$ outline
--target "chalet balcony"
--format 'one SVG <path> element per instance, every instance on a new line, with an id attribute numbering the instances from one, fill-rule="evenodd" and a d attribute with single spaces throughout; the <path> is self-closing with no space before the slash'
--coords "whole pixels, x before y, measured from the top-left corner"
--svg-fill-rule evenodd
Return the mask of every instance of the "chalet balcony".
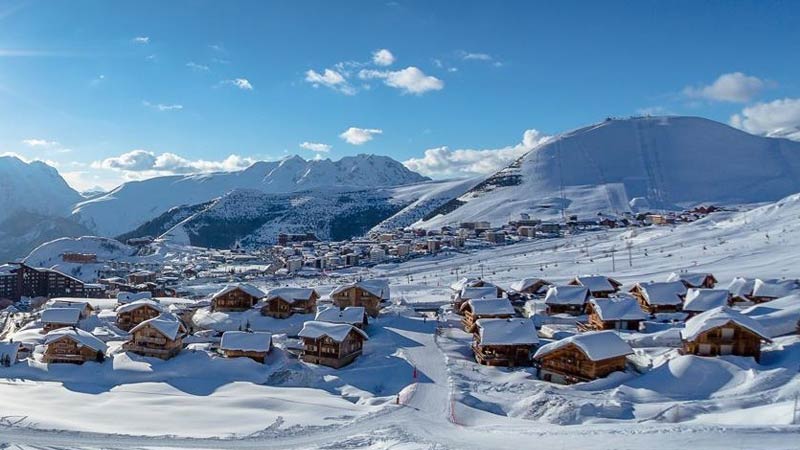
<path id="1" fill-rule="evenodd" d="M 160 337 L 156 338 L 150 337 L 143 336 L 137 337 L 133 341 L 137 344 L 154 344 L 160 346 L 166 345 L 167 341 L 166 338 Z"/>

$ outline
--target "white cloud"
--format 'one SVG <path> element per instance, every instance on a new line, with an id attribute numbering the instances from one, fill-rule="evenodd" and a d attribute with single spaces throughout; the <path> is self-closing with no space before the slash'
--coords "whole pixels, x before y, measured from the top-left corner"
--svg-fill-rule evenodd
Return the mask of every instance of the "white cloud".
<path id="1" fill-rule="evenodd" d="M 783 137 L 800 141 L 800 98 L 784 98 L 765 103 L 759 103 L 746 107 L 738 114 L 734 114 L 729 121 L 731 125 L 754 134 Z"/>
<path id="2" fill-rule="evenodd" d="M 498 171 L 534 148 L 551 140 L 552 136 L 547 136 L 534 129 L 529 129 L 524 132 L 522 141 L 515 145 L 497 149 L 463 149 L 451 150 L 446 146 L 425 150 L 423 158 L 412 158 L 404 162 L 405 167 L 427 176 L 438 177 L 471 176 L 488 174 Z"/>
<path id="3" fill-rule="evenodd" d="M 186 62 L 186 66 L 191 69 L 195 71 L 202 72 L 210 70 L 209 66 L 197 63 L 191 61 L 187 63 Z"/>
<path id="4" fill-rule="evenodd" d="M 137 36 L 132 39 L 132 43 L 133 42 L 137 44 L 149 44 L 150 40 L 151 39 L 147 36 Z"/>
<path id="5" fill-rule="evenodd" d="M 254 88 L 247 78 L 236 78 L 235 79 L 225 80 L 221 83 L 232 85 L 240 89 L 245 90 L 253 90 Z"/>
<path id="6" fill-rule="evenodd" d="M 396 57 L 387 49 L 381 49 L 375 51 L 372 55 L 372 59 L 373 63 L 379 66 L 388 66 L 394 63 Z"/>
<path id="7" fill-rule="evenodd" d="M 767 86 L 767 82 L 756 77 L 746 75 L 740 72 L 734 72 L 721 75 L 711 85 L 699 86 L 688 86 L 684 88 L 683 92 L 687 97 L 694 98 L 701 98 L 709 100 L 739 103 L 744 103 L 749 101 L 757 95 Z"/>
<path id="8" fill-rule="evenodd" d="M 480 53 L 460 52 L 460 55 L 463 60 L 470 60 L 487 61 L 491 61 L 494 59 L 491 55 L 484 53 Z"/>
<path id="9" fill-rule="evenodd" d="M 347 95 L 353 95 L 356 93 L 356 89 L 351 86 L 343 74 L 336 70 L 330 69 L 325 69 L 322 74 L 312 70 L 306 71 L 305 81 L 312 84 L 315 87 L 324 86 L 343 93 Z"/>
<path id="10" fill-rule="evenodd" d="M 308 150 L 320 153 L 326 153 L 330 151 L 332 147 L 331 145 L 322 143 L 317 143 L 305 141 L 300 144 L 300 147 Z"/>
<path id="11" fill-rule="evenodd" d="M 190 160 L 173 153 L 165 153 L 157 154 L 151 151 L 138 149 L 127 153 L 91 163 L 91 167 L 95 169 L 109 169 L 129 173 L 141 173 L 147 176 L 173 174 L 200 173 L 241 170 L 255 163 L 254 159 L 233 154 L 222 160 L 213 161 L 205 160 Z"/>
<path id="12" fill-rule="evenodd" d="M 151 103 L 145 100 L 141 102 L 144 106 L 155 109 L 159 111 L 173 111 L 182 110 L 183 106 L 179 104 L 163 104 L 159 103 L 155 104 Z"/>
<path id="13" fill-rule="evenodd" d="M 25 139 L 21 142 L 26 146 L 34 148 L 54 148 L 60 146 L 59 142 L 55 141 L 52 141 L 44 139 L 38 139 L 32 138 L 34 139 Z"/>
<path id="14" fill-rule="evenodd" d="M 443 81 L 435 77 L 427 75 L 415 66 L 410 66 L 404 69 L 396 71 L 362 70 L 359 73 L 359 77 L 363 79 L 371 79 L 378 78 L 383 79 L 385 84 L 391 87 L 399 89 L 406 93 L 420 95 L 429 91 L 438 90 L 443 89 L 444 85 Z"/>
<path id="15" fill-rule="evenodd" d="M 383 134 L 383 130 L 379 129 L 368 129 L 353 127 L 351 127 L 339 135 L 340 138 L 353 145 L 361 145 L 372 140 L 375 135 Z"/>

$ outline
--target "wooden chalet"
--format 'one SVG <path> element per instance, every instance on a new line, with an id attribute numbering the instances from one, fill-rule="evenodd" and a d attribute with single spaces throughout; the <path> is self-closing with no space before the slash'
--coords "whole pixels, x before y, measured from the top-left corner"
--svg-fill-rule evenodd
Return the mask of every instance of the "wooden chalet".
<path id="1" fill-rule="evenodd" d="M 42 311 L 41 316 L 41 322 L 43 325 L 42 333 L 47 333 L 57 329 L 77 326 L 80 320 L 81 313 L 81 309 L 75 308 L 49 308 Z"/>
<path id="2" fill-rule="evenodd" d="M 496 298 L 494 299 L 471 299 L 462 304 L 460 313 L 464 316 L 462 319 L 462 325 L 465 331 L 470 332 L 474 332 L 475 323 L 481 319 L 507 319 L 515 316 L 515 311 L 509 299 L 505 298 Z"/>
<path id="3" fill-rule="evenodd" d="M 295 314 L 309 314 L 314 313 L 319 295 L 314 289 L 306 288 L 278 288 L 268 291 L 265 298 L 255 306 L 260 307 L 261 315 L 279 318 L 285 318 Z"/>
<path id="4" fill-rule="evenodd" d="M 183 338 L 186 334 L 186 327 L 175 317 L 164 313 L 161 316 L 142 322 L 130 330 L 131 336 L 130 340 L 122 345 L 123 350 L 148 357 L 154 357 L 166 360 L 176 355 L 181 351 L 183 344 Z"/>
<path id="5" fill-rule="evenodd" d="M 688 320 L 685 327 L 681 330 L 682 348 L 682 353 L 703 356 L 732 355 L 753 357 L 756 361 L 760 361 L 761 347 L 762 341 L 771 342 L 768 333 L 759 322 L 726 306 L 721 306 L 697 315 Z"/>
<path id="6" fill-rule="evenodd" d="M 340 308 L 345 308 L 349 306 L 360 306 L 364 307 L 370 317 L 377 317 L 384 302 L 388 302 L 390 298 L 390 292 L 387 280 L 365 280 L 357 282 L 343 285 L 337 287 L 330 293 L 330 297 L 334 304 Z"/>
<path id="7" fill-rule="evenodd" d="M 576 335 L 547 344 L 539 348 L 533 357 L 538 377 L 546 381 L 567 384 L 592 380 L 604 377 L 616 371 L 624 371 L 626 364 L 626 356 L 634 353 L 629 345 L 624 341 L 613 331 L 595 331 Z"/>
<path id="8" fill-rule="evenodd" d="M 542 296 L 546 294 L 547 290 L 552 284 L 552 283 L 546 280 L 538 278 L 525 278 L 511 284 L 509 287 L 511 292 L 522 294 L 528 296 Z"/>
<path id="9" fill-rule="evenodd" d="M 43 358 L 43 363 L 66 363 L 81 364 L 88 361 L 102 362 L 105 356 L 106 344 L 90 333 L 73 327 L 68 327 L 51 331 L 46 335 L 44 343 L 45 347 Z"/>
<path id="10" fill-rule="evenodd" d="M 725 289 L 688 288 L 683 307 L 683 311 L 692 316 L 722 306 L 728 306 L 732 304 L 731 296 L 729 291 Z"/>
<path id="11" fill-rule="evenodd" d="M 136 326 L 147 320 L 155 318 L 166 312 L 164 308 L 156 301 L 148 298 L 133 301 L 133 302 L 121 305 L 116 310 L 117 315 L 116 322 L 117 327 L 125 331 L 129 331 Z"/>
<path id="12" fill-rule="evenodd" d="M 316 321 L 309 321 L 304 324 L 303 328 L 298 335 L 303 341 L 303 350 L 301 354 L 301 360 L 310 363 L 324 365 L 335 368 L 339 368 L 351 363 L 362 353 L 364 343 L 368 338 L 365 332 L 351 325 Z"/>
<path id="13" fill-rule="evenodd" d="M 472 348 L 477 362 L 484 365 L 513 367 L 518 366 L 530 366 L 532 361 L 531 356 L 539 342 L 536 329 L 531 319 L 509 318 L 507 319 L 480 319 L 475 323 L 476 331 Z"/>
<path id="14" fill-rule="evenodd" d="M 368 317 L 364 307 L 347 307 L 343 309 L 334 306 L 332 307 L 324 308 L 318 311 L 314 320 L 323 322 L 348 324 L 356 327 L 362 330 L 366 330 L 368 323 Z"/>
<path id="15" fill-rule="evenodd" d="M 584 324 L 578 324 L 579 328 L 584 331 L 593 330 L 625 330 L 638 331 L 642 322 L 647 318 L 647 314 L 641 309 L 639 304 L 635 298 L 631 296 L 618 297 L 601 299 L 591 299 L 587 305 L 588 321 Z"/>
<path id="16" fill-rule="evenodd" d="M 143 270 L 130 273 L 127 277 L 128 283 L 132 285 L 136 285 L 148 283 L 157 281 L 156 280 L 157 275 L 154 271 Z"/>
<path id="17" fill-rule="evenodd" d="M 599 298 L 606 298 L 618 292 L 623 284 L 618 281 L 610 277 L 595 275 L 584 275 L 574 277 L 567 285 L 582 286 L 588 288 L 590 297 Z"/>
<path id="18" fill-rule="evenodd" d="M 211 297 L 211 311 L 218 311 L 227 312 L 236 311 L 245 311 L 250 309 L 265 297 L 265 293 L 259 289 L 249 284 L 243 283 L 241 284 L 227 285 Z"/>
<path id="19" fill-rule="evenodd" d="M 585 305 L 590 296 L 588 288 L 578 285 L 563 285 L 559 286 L 551 286 L 548 290 L 545 296 L 546 314 L 551 315 L 559 314 L 578 315 L 584 314 L 585 309 Z"/>
<path id="20" fill-rule="evenodd" d="M 493 285 L 484 285 L 486 286 L 474 287 L 466 286 L 457 293 L 454 296 L 451 301 L 454 312 L 461 314 L 461 307 L 468 301 L 474 299 L 497 298 L 502 297 L 498 293 L 500 289 Z"/>
<path id="21" fill-rule="evenodd" d="M 230 358 L 239 357 L 247 357 L 263 364 L 272 347 L 272 337 L 271 333 L 265 332 L 239 331 L 227 331 L 222 336 L 219 348 L 221 353 L 226 357 Z"/>
<path id="22" fill-rule="evenodd" d="M 666 281 L 681 281 L 687 288 L 705 288 L 709 289 L 714 288 L 718 281 L 712 273 L 691 273 L 673 272 L 668 277 Z"/>
<path id="23" fill-rule="evenodd" d="M 73 298 L 54 298 L 47 302 L 47 308 L 73 308 L 81 310 L 80 319 L 85 319 L 95 313 L 95 309 L 90 302 Z"/>
<path id="24" fill-rule="evenodd" d="M 770 301 L 796 293 L 800 292 L 800 282 L 797 280 L 767 280 L 757 279 L 754 281 L 752 293 L 748 299 L 755 303 L 762 303 Z"/>
<path id="25" fill-rule="evenodd" d="M 643 310 L 651 314 L 664 313 L 671 313 L 678 312 L 682 310 L 684 296 L 686 295 L 687 289 L 685 285 L 679 281 L 673 281 L 669 282 L 650 282 L 638 283 L 629 291 L 637 300 Z"/>
<path id="26" fill-rule="evenodd" d="M 730 283 L 727 288 L 731 296 L 731 303 L 744 302 L 750 302 L 752 297 L 754 287 L 756 279 L 755 278 L 735 277 Z"/>

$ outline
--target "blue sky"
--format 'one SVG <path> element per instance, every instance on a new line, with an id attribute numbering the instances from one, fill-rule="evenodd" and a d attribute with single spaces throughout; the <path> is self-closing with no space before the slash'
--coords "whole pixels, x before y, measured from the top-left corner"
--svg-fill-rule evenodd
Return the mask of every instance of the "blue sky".
<path id="1" fill-rule="evenodd" d="M 733 124 L 754 133 L 785 133 L 800 125 L 800 92 L 797 56 L 800 52 L 800 2 L 694 1 L 582 2 L 278 1 L 141 1 L 133 2 L 0 0 L 0 124 L 0 152 L 49 161 L 77 188 L 110 187 L 124 181 L 163 174 L 237 169 L 257 159 L 276 159 L 295 153 L 307 158 L 373 153 L 389 155 L 434 178 L 489 172 L 550 135 L 606 118 L 646 113 L 698 115 Z"/>

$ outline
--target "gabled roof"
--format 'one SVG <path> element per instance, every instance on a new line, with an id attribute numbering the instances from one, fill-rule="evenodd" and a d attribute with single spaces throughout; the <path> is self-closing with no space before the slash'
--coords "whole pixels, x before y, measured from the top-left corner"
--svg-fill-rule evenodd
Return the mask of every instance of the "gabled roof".
<path id="1" fill-rule="evenodd" d="M 181 332 L 183 332 L 184 328 L 180 321 L 170 314 L 161 314 L 160 316 L 142 322 L 129 331 L 133 333 L 147 326 L 151 326 L 168 339 L 171 340 L 176 340 Z"/>
<path id="2" fill-rule="evenodd" d="M 646 302 L 651 305 L 678 305 L 682 304 L 682 296 L 686 294 L 687 290 L 686 286 L 681 281 L 673 281 L 669 282 L 649 282 L 639 283 L 636 285 L 640 290 Z"/>
<path id="3" fill-rule="evenodd" d="M 481 285 L 492 284 L 478 278 L 462 278 L 455 282 L 450 285 L 451 290 L 458 292 L 462 290 L 465 287 L 475 287 Z"/>
<path id="4" fill-rule="evenodd" d="M 647 314 L 641 308 L 639 304 L 633 297 L 627 296 L 604 299 L 590 299 L 590 302 L 602 321 L 614 321 L 625 320 L 629 321 L 642 320 L 647 319 Z"/>
<path id="5" fill-rule="evenodd" d="M 317 339 L 326 336 L 336 342 L 341 342 L 347 337 L 349 333 L 353 331 L 359 334 L 366 340 L 368 337 L 366 333 L 350 324 L 334 323 L 318 321 L 307 321 L 304 325 L 298 336 L 313 339 Z"/>
<path id="6" fill-rule="evenodd" d="M 267 352 L 271 349 L 272 337 L 271 333 L 265 332 L 226 331 L 222 336 L 220 344 L 220 349 L 225 350 L 233 350 L 259 352 Z"/>
<path id="7" fill-rule="evenodd" d="M 354 325 L 363 323 L 366 311 L 364 307 L 360 306 L 351 306 L 340 310 L 338 307 L 331 307 L 322 309 L 318 311 L 314 320 L 318 321 L 334 323 L 341 323 Z"/>
<path id="8" fill-rule="evenodd" d="M 160 312 L 166 312 L 161 304 L 153 299 L 148 298 L 146 299 L 142 299 L 136 300 L 130 303 L 124 304 L 117 307 L 116 311 L 118 314 L 128 312 L 144 307 L 150 307 Z"/>
<path id="9" fill-rule="evenodd" d="M 695 287 L 695 288 L 703 286 L 705 280 L 709 277 L 716 281 L 716 278 L 710 273 L 686 273 L 672 272 L 668 277 L 666 281 L 670 282 L 673 281 L 680 281 L 689 286 L 690 287 Z"/>
<path id="10" fill-rule="evenodd" d="M 72 298 L 51 298 L 47 303 L 48 308 L 73 308 L 82 309 L 87 308 L 94 309 L 94 308 L 89 301 Z"/>
<path id="11" fill-rule="evenodd" d="M 753 278 L 737 277 L 732 280 L 728 286 L 728 290 L 732 296 L 737 297 L 744 297 L 752 295 L 756 279 Z"/>
<path id="12" fill-rule="evenodd" d="M 88 347 L 99 352 L 105 352 L 107 347 L 105 343 L 90 333 L 73 327 L 66 327 L 50 331 L 45 338 L 45 344 L 49 344 L 64 337 L 66 337 L 74 341 L 80 345 Z"/>
<path id="13" fill-rule="evenodd" d="M 583 305 L 589 297 L 589 290 L 586 286 L 572 285 L 562 285 L 560 286 L 551 286 L 548 290 L 545 297 L 545 304 L 552 305 Z"/>
<path id="14" fill-rule="evenodd" d="M 548 286 L 552 284 L 548 281 L 538 278 L 525 278 L 515 282 L 510 285 L 510 289 L 517 292 L 521 292 L 526 290 L 537 284 L 543 284 L 544 286 Z M 540 290 L 546 290 L 543 286 Z"/>
<path id="15" fill-rule="evenodd" d="M 727 305 L 730 297 L 729 291 L 725 289 L 702 289 L 690 288 L 687 292 L 683 309 L 684 311 L 695 312 L 703 312 L 718 307 Z"/>
<path id="16" fill-rule="evenodd" d="M 598 275 L 583 275 L 574 277 L 573 282 L 588 288 L 590 292 L 616 292 L 621 285 L 622 284 L 612 278 Z"/>
<path id="17" fill-rule="evenodd" d="M 50 308 L 42 311 L 41 316 L 41 320 L 43 323 L 64 324 L 74 325 L 78 323 L 82 310 L 78 308 Z"/>
<path id="18" fill-rule="evenodd" d="M 797 280 L 768 280 L 756 279 L 754 283 L 753 291 L 752 295 L 755 297 L 778 298 L 790 295 L 800 289 L 800 287 Z"/>
<path id="19" fill-rule="evenodd" d="M 461 305 L 461 311 L 466 310 L 468 306 L 472 311 L 473 315 L 479 316 L 494 315 L 514 315 L 515 311 L 508 298 L 486 298 L 484 299 L 471 299 Z"/>
<path id="20" fill-rule="evenodd" d="M 632 348 L 613 331 L 599 331 L 597 332 L 588 332 L 568 337 L 545 345 L 539 348 L 535 354 L 533 359 L 537 359 L 571 344 L 576 346 L 592 361 L 599 361 L 611 358 L 629 355 L 633 353 Z"/>
<path id="21" fill-rule="evenodd" d="M 463 300 L 485 298 L 497 298 L 498 293 L 496 286 L 486 286 L 482 287 L 463 287 L 459 294 L 459 298 Z"/>
<path id="22" fill-rule="evenodd" d="M 684 341 L 692 341 L 706 331 L 732 323 L 736 324 L 750 331 L 758 336 L 763 340 L 770 341 L 768 332 L 764 329 L 762 325 L 754 319 L 726 306 L 721 306 L 702 313 L 686 321 L 686 325 L 681 331 L 681 336 Z"/>
<path id="23" fill-rule="evenodd" d="M 341 285 L 333 289 L 330 295 L 332 296 L 352 288 L 359 288 L 368 293 L 384 300 L 388 300 L 390 290 L 387 280 L 379 279 L 373 279 L 371 280 L 363 280 L 358 282 Z"/>
<path id="24" fill-rule="evenodd" d="M 236 290 L 240 290 L 253 297 L 260 299 L 266 296 L 264 292 L 252 285 L 247 283 L 240 283 L 238 284 L 230 284 L 225 286 L 211 297 L 212 300 L 231 292 Z"/>
<path id="25" fill-rule="evenodd" d="M 148 298 L 152 298 L 152 293 L 147 291 L 143 292 L 123 292 L 125 291 L 117 293 L 117 299 L 119 303 L 126 303 L 141 299 Z"/>
<path id="26" fill-rule="evenodd" d="M 20 342 L 0 342 L 0 364 L 7 355 L 12 364 L 16 361 L 18 352 L 20 347 Z"/>
<path id="27" fill-rule="evenodd" d="M 310 288 L 300 288 L 284 287 L 282 288 L 275 288 L 268 291 L 265 296 L 267 301 L 271 300 L 275 298 L 279 298 L 291 304 L 297 301 L 306 301 L 316 294 L 315 290 Z"/>
<path id="28" fill-rule="evenodd" d="M 480 345 L 535 345 L 539 343 L 537 332 L 533 322 L 529 319 L 515 318 L 508 319 L 480 319 L 476 322 L 479 332 Z"/>

